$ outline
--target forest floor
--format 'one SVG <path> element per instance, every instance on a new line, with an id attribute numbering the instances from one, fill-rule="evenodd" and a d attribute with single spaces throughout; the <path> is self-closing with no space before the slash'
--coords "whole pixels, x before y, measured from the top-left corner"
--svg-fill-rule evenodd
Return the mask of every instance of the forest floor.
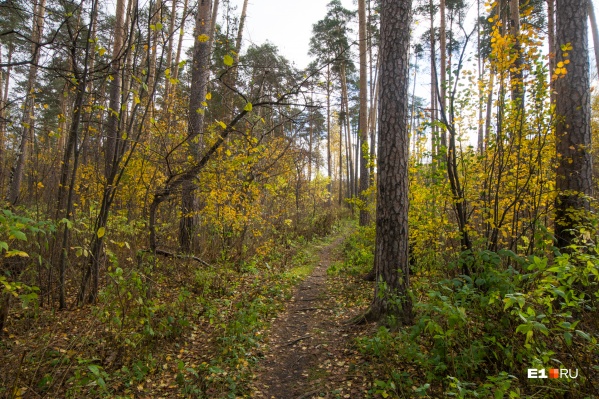
<path id="1" fill-rule="evenodd" d="M 155 292 L 150 301 L 139 288 L 143 283 L 135 273 L 137 265 L 128 265 L 123 275 L 117 273 L 107 282 L 97 305 L 71 308 L 58 312 L 50 308 L 22 309 L 16 306 L 11 310 L 9 322 L 0 339 L 0 398 L 22 399 L 57 398 L 134 398 L 138 399 L 171 398 L 237 398 L 244 397 L 288 399 L 382 397 L 373 382 L 380 376 L 370 357 L 360 352 L 360 339 L 374 335 L 377 325 L 351 325 L 350 320 L 366 310 L 372 295 L 372 284 L 361 280 L 358 274 L 347 272 L 344 256 L 346 239 L 354 228 L 352 224 L 343 222 L 330 237 L 292 243 L 280 259 L 258 264 L 254 269 L 237 270 L 232 266 L 199 267 L 187 261 L 164 260 L 154 272 Z"/>
<path id="2" fill-rule="evenodd" d="M 268 334 L 269 348 L 266 352 L 265 358 L 261 363 L 254 384 L 252 397 L 261 398 L 294 399 L 323 398 L 360 398 L 368 396 L 369 378 L 358 370 L 364 361 L 357 351 L 355 343 L 356 338 L 366 334 L 373 326 L 354 325 L 350 320 L 364 311 L 366 302 L 348 304 L 347 292 L 363 292 L 368 289 L 368 284 L 354 278 L 350 281 L 342 281 L 327 271 L 332 264 L 341 261 L 342 256 L 341 249 L 344 239 L 342 235 L 320 250 L 318 263 L 312 272 L 296 289 L 284 312 L 274 321 Z"/>

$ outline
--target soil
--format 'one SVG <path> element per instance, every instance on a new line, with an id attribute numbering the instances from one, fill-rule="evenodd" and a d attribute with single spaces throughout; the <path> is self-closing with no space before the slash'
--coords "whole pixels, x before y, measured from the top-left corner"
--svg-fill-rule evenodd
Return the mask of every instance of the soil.
<path id="1" fill-rule="evenodd" d="M 296 399 L 321 398 L 358 398 L 365 397 L 369 378 L 355 374 L 357 363 L 362 361 L 355 348 L 355 336 L 364 334 L 364 330 L 373 326 L 353 325 L 350 320 L 364 311 L 364 307 L 347 307 L 338 302 L 338 294 L 332 288 L 333 279 L 327 275 L 327 270 L 336 257 L 338 248 L 343 241 L 343 236 L 321 250 L 320 261 L 311 274 L 297 288 L 285 311 L 273 322 L 269 335 L 269 349 L 256 376 L 252 397 L 259 398 Z"/>

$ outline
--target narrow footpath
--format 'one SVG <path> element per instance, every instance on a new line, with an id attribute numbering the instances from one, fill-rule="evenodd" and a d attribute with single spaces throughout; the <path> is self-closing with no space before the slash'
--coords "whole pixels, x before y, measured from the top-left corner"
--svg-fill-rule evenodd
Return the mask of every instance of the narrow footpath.
<path id="1" fill-rule="evenodd" d="M 355 355 L 354 337 L 361 331 L 368 327 L 349 324 L 349 320 L 361 312 L 364 308 L 347 308 L 339 300 L 330 288 L 333 283 L 327 275 L 327 269 L 338 258 L 344 237 L 340 237 L 320 251 L 319 262 L 311 274 L 297 288 L 285 311 L 273 322 L 269 334 L 268 343 L 269 349 L 256 376 L 252 397 L 258 398 L 295 399 L 322 398 L 360 398 L 365 396 L 366 377 L 357 375 L 354 371 L 356 365 L 351 361 L 360 357 Z"/>

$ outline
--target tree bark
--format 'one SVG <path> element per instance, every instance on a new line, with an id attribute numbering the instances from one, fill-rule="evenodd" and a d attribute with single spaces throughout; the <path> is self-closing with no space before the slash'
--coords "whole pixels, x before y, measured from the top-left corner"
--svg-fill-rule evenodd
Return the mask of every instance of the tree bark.
<path id="1" fill-rule="evenodd" d="M 548 39 L 549 62 L 550 77 L 552 76 L 555 70 L 555 59 L 556 55 L 555 48 L 556 41 L 555 40 L 555 0 L 546 0 L 548 9 L 548 21 L 547 26 L 548 30 L 548 34 L 547 41 Z M 555 104 L 556 97 L 555 94 L 555 83 L 554 79 L 550 78 L 550 101 L 551 105 Z"/>
<path id="2" fill-rule="evenodd" d="M 117 141 L 120 136 L 119 129 L 121 118 L 123 114 L 121 110 L 120 103 L 122 81 L 121 77 L 122 61 L 122 55 L 124 35 L 125 0 L 117 0 L 116 7 L 116 17 L 114 31 L 113 35 L 114 39 L 112 53 L 112 58 L 110 72 L 112 79 L 110 83 L 108 119 L 105 138 L 106 142 L 105 147 L 105 177 L 109 176 L 113 168 L 115 160 Z"/>
<path id="3" fill-rule="evenodd" d="M 366 7 L 365 0 L 358 0 L 359 28 L 360 75 L 359 92 L 359 99 L 360 103 L 358 132 L 359 132 L 360 159 L 356 158 L 356 162 L 360 164 L 359 173 L 359 194 L 363 203 L 360 209 L 359 220 L 360 226 L 366 226 L 369 222 L 369 214 L 366 207 L 368 199 L 364 192 L 368 189 L 370 181 L 369 177 L 368 160 L 368 96 L 367 73 L 368 66 L 367 62 Z"/>
<path id="4" fill-rule="evenodd" d="M 440 35 L 439 39 L 440 43 L 440 78 L 438 83 L 440 83 L 440 106 L 444 111 L 446 108 L 446 98 L 447 82 L 446 80 L 447 74 L 446 70 L 447 66 L 446 34 L 446 0 L 440 0 Z M 447 130 L 443 127 L 441 130 L 441 144 L 443 148 L 441 153 L 443 161 L 446 161 L 446 154 L 448 145 L 447 140 Z"/>
<path id="5" fill-rule="evenodd" d="M 331 125 L 330 98 L 331 92 L 330 88 L 331 84 L 331 78 L 330 65 L 327 65 L 326 91 L 327 111 L 327 169 L 328 177 L 329 181 L 327 186 L 328 190 L 329 196 L 328 204 L 330 205 L 332 200 L 332 166 L 331 143 Z"/>
<path id="6" fill-rule="evenodd" d="M 557 42 L 562 48 L 557 59 L 563 61 L 570 60 L 566 66 L 567 74 L 559 74 L 555 85 L 557 94 L 556 105 L 556 140 L 557 160 L 556 189 L 558 193 L 556 200 L 555 231 L 558 247 L 565 247 L 572 243 L 576 235 L 575 229 L 586 223 L 586 212 L 589 208 L 588 196 L 592 195 L 592 171 L 590 115 L 590 87 L 588 49 L 588 7 L 579 0 L 557 0 L 556 7 Z"/>
<path id="7" fill-rule="evenodd" d="M 191 156 L 197 160 L 200 154 L 201 146 L 200 140 L 204 130 L 204 108 L 202 104 L 205 100 L 209 75 L 210 59 L 210 40 L 198 40 L 205 35 L 208 39 L 212 33 L 212 0 L 201 0 L 198 5 L 198 9 L 194 39 L 193 57 L 191 71 L 191 82 L 188 115 L 188 142 Z M 179 241 L 182 252 L 187 253 L 191 252 L 195 227 L 195 187 L 191 179 L 183 183 L 182 192 L 181 208 L 182 214 L 180 222 Z"/>
<path id="8" fill-rule="evenodd" d="M 409 293 L 408 207 L 409 203 L 408 187 L 409 147 L 408 114 L 409 61 L 408 56 L 410 37 L 409 29 L 404 28 L 411 25 L 411 0 L 381 0 L 381 89 L 379 116 L 378 179 L 375 262 L 376 280 L 374 299 L 365 318 L 371 320 L 381 320 L 384 316 L 391 315 L 401 324 L 410 324 L 413 318 L 412 303 Z"/>
<path id="9" fill-rule="evenodd" d="M 523 110 L 523 83 L 521 45 L 519 35 L 520 37 L 520 13 L 519 15 L 520 4 L 520 0 L 510 0 L 510 33 L 514 42 L 512 49 L 512 52 L 514 57 L 514 61 L 510 69 L 511 87 L 511 93 L 512 101 L 519 101 L 518 109 Z"/>

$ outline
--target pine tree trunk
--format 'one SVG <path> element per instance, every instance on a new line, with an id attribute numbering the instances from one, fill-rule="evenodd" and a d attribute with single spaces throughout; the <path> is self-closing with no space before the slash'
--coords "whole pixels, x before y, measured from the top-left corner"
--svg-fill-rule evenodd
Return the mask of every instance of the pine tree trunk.
<path id="1" fill-rule="evenodd" d="M 327 186 L 329 197 L 328 203 L 330 206 L 332 199 L 332 176 L 333 172 L 332 165 L 331 142 L 331 115 L 330 92 L 331 80 L 330 65 L 327 65 L 327 74 L 326 83 L 327 87 L 326 91 L 327 111 L 327 167 L 328 179 L 329 181 Z"/>
<path id="2" fill-rule="evenodd" d="M 440 107 L 443 112 L 446 112 L 446 100 L 447 78 L 447 61 L 446 38 L 446 0 L 440 0 L 440 35 L 439 39 L 440 43 L 440 77 L 439 81 L 440 85 Z M 443 127 L 441 130 L 441 145 L 444 147 L 441 153 L 443 161 L 446 162 L 446 156 L 448 144 L 447 139 L 447 129 Z"/>
<path id="3" fill-rule="evenodd" d="M 571 50 L 560 51 L 556 60 L 571 61 L 566 65 L 567 75 L 560 74 L 555 85 L 557 94 L 556 105 L 557 122 L 556 127 L 557 172 L 556 189 L 558 193 L 556 200 L 555 231 L 558 247 L 565 247 L 572 243 L 576 235 L 575 229 L 584 224 L 587 219 L 586 212 L 589 208 L 588 196 L 592 195 L 592 177 L 590 107 L 590 86 L 588 50 L 588 7 L 584 3 L 581 7 L 580 0 L 558 0 L 556 6 L 557 44 L 571 46 Z"/>
<path id="4" fill-rule="evenodd" d="M 364 192 L 368 189 L 370 180 L 369 178 L 368 159 L 368 97 L 367 72 L 368 66 L 367 62 L 366 7 L 365 0 L 358 0 L 359 28 L 360 75 L 359 94 L 360 107 L 358 132 L 360 137 L 359 143 L 361 158 L 356 157 L 356 163 L 359 163 L 359 194 L 363 204 L 360 208 L 359 222 L 360 226 L 366 226 L 369 222 L 369 214 L 366 207 L 368 199 Z"/>
<path id="5" fill-rule="evenodd" d="M 399 324 L 409 324 L 413 321 L 412 304 L 409 294 L 408 206 L 409 202 L 408 184 L 409 152 L 408 109 L 409 66 L 408 51 L 410 39 L 410 31 L 404 27 L 411 25 L 411 0 L 381 0 L 381 91 L 379 117 L 378 178 L 375 257 L 376 281 L 374 298 L 369 311 L 364 317 L 368 320 L 379 320 L 388 315 L 394 316 Z"/>

